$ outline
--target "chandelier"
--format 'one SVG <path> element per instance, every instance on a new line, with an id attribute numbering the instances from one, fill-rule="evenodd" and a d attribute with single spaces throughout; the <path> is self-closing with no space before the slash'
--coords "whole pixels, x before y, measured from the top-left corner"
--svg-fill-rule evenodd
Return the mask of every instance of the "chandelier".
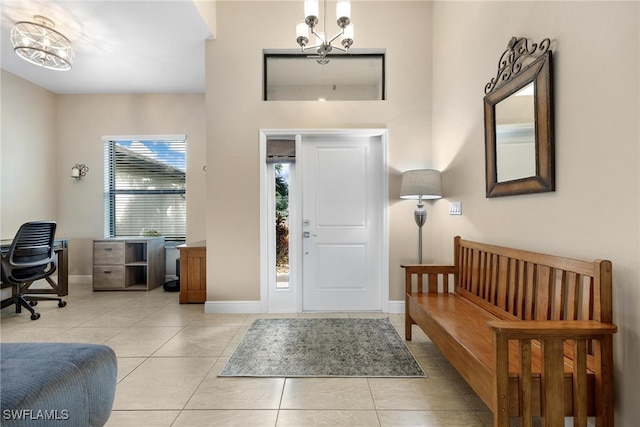
<path id="1" fill-rule="evenodd" d="M 319 12 L 319 4 L 318 0 L 304 0 L 305 21 L 301 22 L 296 25 L 297 42 L 301 47 L 303 52 L 314 48 L 318 56 L 317 62 L 321 64 L 325 64 L 329 62 L 327 55 L 335 49 L 346 53 L 353 43 L 353 39 L 354 29 L 350 19 L 351 5 L 349 0 L 337 0 L 336 7 L 337 24 L 340 29 L 334 37 L 330 38 L 327 37 L 326 21 L 326 0 L 324 0 L 324 14 L 323 31 L 319 32 L 315 30 L 319 22 L 318 18 Z M 316 45 L 308 46 L 310 33 L 316 37 Z M 331 44 L 339 38 L 341 46 Z"/>
<path id="2" fill-rule="evenodd" d="M 74 53 L 73 48 L 69 39 L 59 32 L 53 29 L 55 25 L 54 22 L 47 18 L 39 15 L 34 15 L 34 22 L 23 21 L 17 22 L 12 29 L 10 38 L 16 54 L 25 60 L 29 62 L 49 69 L 62 71 L 71 69 L 74 59 Z"/>

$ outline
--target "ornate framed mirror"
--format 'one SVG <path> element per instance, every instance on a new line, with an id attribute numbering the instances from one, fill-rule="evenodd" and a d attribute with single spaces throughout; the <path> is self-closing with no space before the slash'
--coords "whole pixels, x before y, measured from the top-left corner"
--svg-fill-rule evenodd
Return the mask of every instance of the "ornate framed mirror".
<path id="1" fill-rule="evenodd" d="M 486 197 L 494 197 L 555 191 L 555 162 L 552 75 L 552 56 L 549 39 L 545 39 L 539 44 L 530 44 L 527 39 L 514 37 L 509 41 L 507 49 L 500 58 L 497 75 L 485 87 L 484 108 L 485 130 Z"/>

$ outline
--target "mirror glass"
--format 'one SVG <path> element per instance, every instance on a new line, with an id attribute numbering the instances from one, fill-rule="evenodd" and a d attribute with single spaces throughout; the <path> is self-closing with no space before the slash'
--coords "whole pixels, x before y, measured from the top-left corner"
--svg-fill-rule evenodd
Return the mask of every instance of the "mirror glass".
<path id="1" fill-rule="evenodd" d="M 486 197 L 494 197 L 555 191 L 555 162 L 551 50 L 548 50 L 528 65 L 509 74 L 503 80 L 493 79 L 487 87 L 491 85 L 484 99 L 485 131 Z"/>
<path id="2" fill-rule="evenodd" d="M 535 118 L 534 105 L 534 95 L 535 87 L 533 82 L 496 104 L 495 109 L 496 131 L 496 155 L 497 183 L 535 176 L 536 172 L 535 134 L 534 123 Z"/>
<path id="3" fill-rule="evenodd" d="M 295 100 L 311 100 L 322 101 L 345 100 L 385 100 L 384 54 L 350 54 L 328 55 L 329 60 L 328 64 L 319 64 L 315 55 L 288 54 L 264 54 L 264 89 L 263 100 L 268 101 Z"/>

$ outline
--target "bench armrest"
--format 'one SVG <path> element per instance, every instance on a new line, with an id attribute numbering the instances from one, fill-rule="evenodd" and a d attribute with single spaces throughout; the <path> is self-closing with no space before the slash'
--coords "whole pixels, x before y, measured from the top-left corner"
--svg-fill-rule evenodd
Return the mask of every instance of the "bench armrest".
<path id="1" fill-rule="evenodd" d="M 411 326 L 416 323 L 409 314 L 409 296 L 413 293 L 414 283 L 417 293 L 423 293 L 426 287 L 426 292 L 435 293 L 439 292 L 439 287 L 443 293 L 449 292 L 450 275 L 456 275 L 456 267 L 452 265 L 420 264 L 406 264 L 401 266 L 405 271 L 405 340 L 412 340 Z M 426 279 L 426 286 L 425 286 L 425 277 Z"/>
<path id="2" fill-rule="evenodd" d="M 600 388 L 602 402 L 610 402 L 613 395 L 613 380 L 612 336 L 617 330 L 617 325 L 595 321 L 574 320 L 548 320 L 540 321 L 526 320 L 506 321 L 497 320 L 487 322 L 487 326 L 492 330 L 494 355 L 494 416 L 498 426 L 509 426 L 509 394 L 503 391 L 509 390 L 510 340 L 517 340 L 519 344 L 519 364 L 518 381 L 522 397 L 522 420 L 530 420 L 532 413 L 532 341 L 539 341 L 541 349 L 542 364 L 541 383 L 541 399 L 542 411 L 546 425 L 563 425 L 565 409 L 563 404 L 564 386 L 564 369 L 565 357 L 570 357 L 573 370 L 573 413 L 578 425 L 586 425 L 588 410 L 587 394 L 583 391 L 587 389 L 587 369 L 593 370 Z M 604 409 L 598 408 L 596 418 L 603 419 Z M 571 341 L 573 345 L 565 346 L 567 340 Z M 607 424 L 600 420 L 599 424 Z"/>
<path id="3" fill-rule="evenodd" d="M 417 288 L 417 293 L 423 293 L 423 277 L 426 276 L 428 287 L 427 292 L 438 292 L 438 283 L 442 281 L 444 292 L 448 292 L 449 282 L 449 275 L 456 273 L 456 268 L 452 265 L 420 264 L 409 264 L 400 266 L 405 269 L 405 285 L 406 293 L 411 293 L 412 291 L 413 277 L 416 276 Z"/>

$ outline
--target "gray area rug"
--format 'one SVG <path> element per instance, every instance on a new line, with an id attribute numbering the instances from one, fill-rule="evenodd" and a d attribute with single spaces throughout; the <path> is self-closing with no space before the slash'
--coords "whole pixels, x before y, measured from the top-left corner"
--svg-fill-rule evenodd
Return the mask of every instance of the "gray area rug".
<path id="1" fill-rule="evenodd" d="M 240 343 L 219 375 L 224 376 L 289 377 L 422 377 L 426 376 L 391 323 L 388 318 L 365 319 L 347 318 L 330 318 L 308 319 L 294 318 L 292 319 L 258 319 L 253 322 Z"/>

